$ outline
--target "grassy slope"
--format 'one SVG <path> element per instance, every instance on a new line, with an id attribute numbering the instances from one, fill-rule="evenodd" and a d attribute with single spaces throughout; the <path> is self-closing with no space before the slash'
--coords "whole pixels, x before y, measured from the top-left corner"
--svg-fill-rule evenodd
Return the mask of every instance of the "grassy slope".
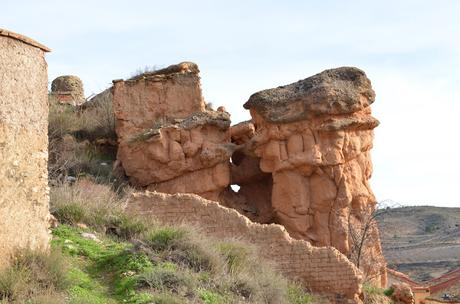
<path id="1" fill-rule="evenodd" d="M 53 237 L 51 257 L 37 253 L 25 253 L 25 258 L 18 260 L 12 268 L 0 273 L 0 303 L 50 304 L 55 303 L 93 304 L 106 303 L 163 303 L 167 304 L 184 303 L 224 304 L 229 303 L 320 303 L 319 299 L 312 296 L 296 284 L 288 281 L 272 270 L 271 266 L 259 260 L 255 251 L 249 244 L 239 242 L 207 239 L 189 227 L 165 227 L 145 219 L 126 216 L 122 211 L 117 197 L 107 186 L 97 187 L 86 182 L 70 186 L 64 186 L 52 189 L 52 211 L 62 224 L 52 230 Z"/>
<path id="2" fill-rule="evenodd" d="M 100 164 L 114 158 L 113 152 L 102 150 L 94 144 L 94 139 L 113 137 L 113 117 L 107 100 L 91 108 L 80 111 L 51 102 L 50 117 L 50 175 L 52 179 L 51 200 L 51 211 L 58 219 L 61 225 L 53 229 L 52 252 L 50 256 L 37 253 L 25 253 L 23 258 L 18 259 L 11 268 L 0 273 L 0 303 L 52 304 L 57 303 L 91 304 L 108 303 L 155 303 L 162 304 L 189 303 L 219 304 L 234 303 L 269 303 L 284 304 L 325 303 L 320 298 L 312 295 L 295 283 L 289 282 L 274 271 L 272 267 L 259 259 L 255 250 L 248 244 L 230 241 L 209 240 L 188 228 L 162 227 L 150 222 L 126 216 L 121 209 L 125 197 L 111 190 L 124 184 L 122 179 L 116 187 L 111 171 Z M 382 290 L 364 287 L 366 303 L 381 303 Z M 62 184 L 62 176 L 86 176 L 90 180 L 106 183 L 105 185 L 77 181 L 74 185 Z M 91 233 L 97 235 L 97 240 L 85 238 L 82 233 Z"/>

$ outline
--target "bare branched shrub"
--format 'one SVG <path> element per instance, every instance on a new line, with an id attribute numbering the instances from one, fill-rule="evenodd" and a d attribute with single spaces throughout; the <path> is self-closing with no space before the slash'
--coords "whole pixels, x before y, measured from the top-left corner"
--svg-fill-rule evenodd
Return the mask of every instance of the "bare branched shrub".
<path id="1" fill-rule="evenodd" d="M 386 263 L 381 252 L 374 252 L 377 251 L 381 251 L 380 245 L 376 250 L 376 245 L 380 243 L 380 239 L 377 219 L 382 216 L 395 206 L 390 206 L 384 202 L 380 203 L 366 205 L 357 212 L 350 211 L 348 219 L 348 230 L 350 249 L 348 256 L 351 261 L 363 272 L 365 281 L 368 282 L 372 281 L 377 278 L 386 267 Z"/>

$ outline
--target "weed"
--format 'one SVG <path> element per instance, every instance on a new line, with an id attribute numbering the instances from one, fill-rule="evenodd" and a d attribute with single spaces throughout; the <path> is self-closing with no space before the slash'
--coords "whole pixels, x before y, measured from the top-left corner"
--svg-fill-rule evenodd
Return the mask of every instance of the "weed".
<path id="1" fill-rule="evenodd" d="M 306 292 L 299 284 L 293 283 L 288 285 L 288 300 L 290 304 L 310 304 L 317 303 L 316 298 L 312 295 Z"/>
<path id="2" fill-rule="evenodd" d="M 390 297 L 393 295 L 394 291 L 394 289 L 392 288 L 387 288 L 389 289 L 385 289 L 383 292 L 385 296 Z"/>
<path id="3" fill-rule="evenodd" d="M 199 298 L 203 301 L 204 304 L 220 304 L 225 302 L 225 300 L 223 296 L 215 292 L 214 292 L 207 290 L 200 289 L 198 293 L 199 294 Z"/>
<path id="4" fill-rule="evenodd" d="M 82 221 L 85 217 L 85 210 L 80 204 L 74 203 L 68 203 L 70 204 L 63 205 L 59 208 L 52 210 L 52 213 L 60 223 L 69 224 L 76 224 L 82 222 Z"/>
<path id="5" fill-rule="evenodd" d="M 27 300 L 33 303 L 44 303 L 44 299 L 49 299 L 49 303 L 62 298 L 62 291 L 70 284 L 66 276 L 67 264 L 62 255 L 57 252 L 53 252 L 49 255 L 45 253 L 27 251 L 18 254 L 16 259 L 11 267 L 0 273 L 0 297 L 3 301 L 24 303 Z"/>
<path id="6" fill-rule="evenodd" d="M 149 303 L 156 304 L 182 304 L 186 303 L 186 302 L 175 296 L 168 293 L 160 293 L 162 294 L 157 294 L 152 297 Z"/>
<path id="7" fill-rule="evenodd" d="M 251 253 L 247 245 L 241 244 L 234 242 L 223 242 L 218 244 L 217 248 L 219 253 L 223 255 L 226 261 L 227 266 L 230 272 L 236 272 L 244 266 L 244 264 L 248 259 Z"/>
<path id="8" fill-rule="evenodd" d="M 161 227 L 163 228 L 154 229 L 147 232 L 143 239 L 153 250 L 158 251 L 162 251 L 170 249 L 178 244 L 180 240 L 184 239 L 185 231 L 176 228 L 168 227 Z"/>
<path id="9" fill-rule="evenodd" d="M 140 286 L 148 287 L 160 291 L 170 291 L 178 294 L 180 290 L 184 288 L 191 288 L 191 280 L 180 271 L 160 267 L 156 267 L 146 272 L 141 274 L 138 280 Z"/>

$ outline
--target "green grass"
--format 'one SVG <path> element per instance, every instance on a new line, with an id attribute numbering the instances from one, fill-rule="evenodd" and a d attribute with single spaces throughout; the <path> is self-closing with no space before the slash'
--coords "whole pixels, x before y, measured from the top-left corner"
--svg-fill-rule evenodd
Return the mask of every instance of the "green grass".
<path id="1" fill-rule="evenodd" d="M 90 228 L 85 229 L 65 224 L 53 229 L 52 251 L 51 256 L 44 254 L 28 254 L 18 259 L 10 270 L 0 273 L 0 303 L 41 303 L 104 304 L 127 303 L 135 304 L 160 303 L 195 303 L 214 304 L 247 303 L 314 303 L 311 296 L 296 285 L 287 285 L 286 281 L 259 263 L 251 266 L 250 250 L 246 250 L 241 243 L 222 242 L 192 243 L 197 240 L 190 236 L 182 228 L 160 227 L 151 228 L 145 235 L 135 242 L 125 240 L 101 233 L 97 233 L 97 240 L 84 238 L 81 234 L 93 232 Z M 204 245 L 208 246 L 207 250 L 202 250 Z M 215 258 L 220 261 L 211 263 Z"/>
<path id="2" fill-rule="evenodd" d="M 318 303 L 318 299 L 314 296 L 306 292 L 300 285 L 296 284 L 290 284 L 288 287 L 288 299 L 289 303 L 294 304 L 309 304 Z"/>
<path id="3" fill-rule="evenodd" d="M 368 282 L 363 284 L 363 286 L 364 304 L 371 304 L 390 303 L 394 303 L 388 298 L 392 296 L 393 290 L 391 289 L 385 289 L 377 287 L 369 282 Z"/>
<path id="4" fill-rule="evenodd" d="M 238 303 L 296 304 L 317 303 L 315 298 L 299 286 L 289 282 L 258 257 L 255 249 L 248 244 L 234 241 L 209 239 L 190 227 L 175 227 L 163 226 L 144 218 L 129 216 L 122 212 L 123 198 L 101 186 L 78 182 L 74 185 L 60 189 L 52 188 L 51 197 L 52 211 L 61 224 L 52 230 L 51 255 L 40 253 L 25 253 L 19 256 L 12 267 L 0 273 L 0 303 L 52 304 L 57 303 L 86 304 L 119 303 L 136 304 L 159 303 L 171 304 L 179 303 L 229 304 Z M 83 232 L 95 234 L 95 239 L 84 238 Z"/>

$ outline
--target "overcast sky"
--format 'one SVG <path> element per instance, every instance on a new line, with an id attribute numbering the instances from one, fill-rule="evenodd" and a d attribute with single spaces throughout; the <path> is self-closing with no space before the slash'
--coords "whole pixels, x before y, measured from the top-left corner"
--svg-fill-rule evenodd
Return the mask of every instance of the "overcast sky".
<path id="1" fill-rule="evenodd" d="M 231 114 L 234 123 L 250 117 L 242 106 L 251 94 L 262 89 L 290 83 L 317 73 L 325 69 L 342 66 L 355 66 L 365 70 L 377 94 L 377 99 L 373 106 L 373 113 L 381 122 L 375 133 L 375 142 L 373 151 L 374 173 L 371 182 L 378 200 L 390 199 L 408 205 L 430 205 L 460 207 L 460 199 L 456 190 L 460 185 L 459 129 L 460 117 L 460 1 L 437 0 L 361 1 L 237 1 L 172 1 L 95 1 L 42 1 L 0 0 L 0 27 L 28 35 L 54 50 L 47 55 L 50 80 L 62 74 L 77 74 L 84 82 L 86 94 L 97 93 L 110 86 L 112 80 L 131 76 L 136 70 L 149 66 L 162 67 L 183 61 L 194 61 L 200 65 L 204 98 L 216 106 L 224 105 Z"/>

